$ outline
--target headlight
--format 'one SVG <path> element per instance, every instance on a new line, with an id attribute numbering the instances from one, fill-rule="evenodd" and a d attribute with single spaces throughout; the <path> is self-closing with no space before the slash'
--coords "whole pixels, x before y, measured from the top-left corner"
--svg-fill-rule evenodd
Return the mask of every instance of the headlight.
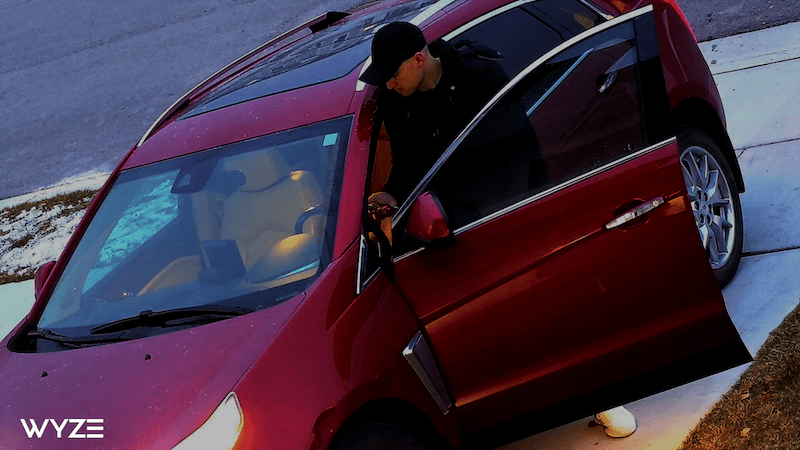
<path id="1" fill-rule="evenodd" d="M 244 420 L 243 414 L 235 392 L 230 392 L 207 420 L 195 431 L 173 448 L 173 450 L 194 450 L 198 449 L 219 450 L 229 450 L 233 448 L 243 428 Z"/>

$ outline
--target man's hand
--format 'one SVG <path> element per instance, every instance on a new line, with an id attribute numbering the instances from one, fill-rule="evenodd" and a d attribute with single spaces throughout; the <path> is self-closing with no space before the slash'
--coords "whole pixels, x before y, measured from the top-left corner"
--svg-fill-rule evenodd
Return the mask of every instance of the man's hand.
<path id="1" fill-rule="evenodd" d="M 398 208 L 398 203 L 395 198 L 386 192 L 381 191 L 371 194 L 368 200 L 368 212 L 372 220 L 378 222 L 387 217 L 391 217 Z"/>

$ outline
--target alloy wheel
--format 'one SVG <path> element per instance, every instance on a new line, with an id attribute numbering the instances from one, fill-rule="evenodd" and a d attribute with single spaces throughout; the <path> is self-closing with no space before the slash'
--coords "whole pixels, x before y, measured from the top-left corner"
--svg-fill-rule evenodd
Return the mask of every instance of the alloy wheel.
<path id="1" fill-rule="evenodd" d="M 735 243 L 736 229 L 736 213 L 731 196 L 731 188 L 718 161 L 705 149 L 695 145 L 684 150 L 680 157 L 683 170 L 683 174 L 695 220 L 702 243 L 707 252 L 712 268 L 716 270 L 726 264 L 730 258 Z"/>

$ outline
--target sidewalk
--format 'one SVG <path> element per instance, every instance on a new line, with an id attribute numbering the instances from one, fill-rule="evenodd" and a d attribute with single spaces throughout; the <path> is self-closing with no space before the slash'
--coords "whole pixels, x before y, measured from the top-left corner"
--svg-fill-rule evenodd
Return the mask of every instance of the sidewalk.
<path id="1" fill-rule="evenodd" d="M 800 98 L 800 22 L 760 31 L 704 43 L 700 46 L 713 72 L 725 106 L 729 131 L 743 171 L 746 193 L 741 196 L 745 227 L 744 256 L 735 279 L 723 291 L 732 318 L 749 350 L 755 354 L 771 332 L 800 301 L 800 210 L 800 108 L 796 105 Z M 567 449 L 626 450 L 658 449 L 675 450 L 709 409 L 737 380 L 747 366 L 742 366 L 625 406 L 636 416 L 639 428 L 632 436 L 622 439 L 608 438 L 601 427 L 589 428 L 590 417 L 503 447 L 502 450 L 563 450 Z"/>

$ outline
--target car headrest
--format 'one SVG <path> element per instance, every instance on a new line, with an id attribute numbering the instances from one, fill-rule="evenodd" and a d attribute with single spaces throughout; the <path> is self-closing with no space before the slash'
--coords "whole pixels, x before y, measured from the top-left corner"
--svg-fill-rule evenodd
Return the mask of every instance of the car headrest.
<path id="1" fill-rule="evenodd" d="M 291 173 L 289 165 L 285 159 L 276 148 L 271 148 L 237 155 L 227 158 L 224 164 L 226 171 L 240 171 L 244 176 L 245 182 L 237 191 L 252 192 L 261 191 L 271 187 L 289 177 Z"/>

